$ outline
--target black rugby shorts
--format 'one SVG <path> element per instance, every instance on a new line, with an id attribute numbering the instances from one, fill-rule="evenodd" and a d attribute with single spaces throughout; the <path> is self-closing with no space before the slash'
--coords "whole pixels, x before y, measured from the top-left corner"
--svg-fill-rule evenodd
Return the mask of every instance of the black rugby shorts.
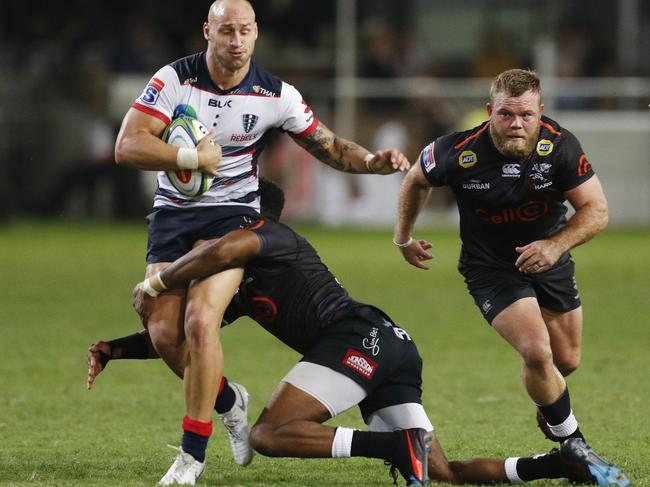
<path id="1" fill-rule="evenodd" d="M 239 205 L 219 206 L 184 208 L 171 208 L 167 207 L 155 208 L 147 217 L 148 227 L 147 264 L 162 262 L 172 262 L 190 251 L 195 243 L 200 240 L 209 240 L 221 237 L 231 231 L 249 226 L 261 218 L 258 212 L 252 208 Z"/>
<path id="2" fill-rule="evenodd" d="M 459 265 L 459 271 L 464 276 L 466 285 L 476 304 L 486 320 L 490 324 L 499 313 L 516 301 L 525 297 L 536 297 L 540 307 L 559 312 L 567 312 L 578 308 L 581 304 L 574 274 L 575 267 L 573 261 L 568 258 L 545 272 L 538 274 L 526 274 L 519 272 L 516 268 L 512 270 L 476 265 Z"/>
<path id="3" fill-rule="evenodd" d="M 366 422 L 371 414 L 380 409 L 398 404 L 411 403 L 421 404 L 422 361 L 416 346 L 408 334 L 388 321 L 380 314 L 373 311 L 377 318 L 371 320 L 364 317 L 349 317 L 325 329 L 321 338 L 305 355 L 301 361 L 318 364 L 336 371 L 353 380 L 366 390 L 368 395 L 359 405 L 362 416 Z"/>

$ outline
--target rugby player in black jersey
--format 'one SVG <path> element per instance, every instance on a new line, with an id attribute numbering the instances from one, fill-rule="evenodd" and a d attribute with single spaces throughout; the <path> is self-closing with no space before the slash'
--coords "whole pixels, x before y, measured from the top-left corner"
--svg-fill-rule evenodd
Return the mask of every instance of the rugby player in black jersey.
<path id="1" fill-rule="evenodd" d="M 575 136 L 556 122 L 544 116 L 539 77 L 531 70 L 511 69 L 500 74 L 493 81 L 487 106 L 488 121 L 473 129 L 440 137 L 425 147 L 401 186 L 394 242 L 400 249 L 406 261 L 418 268 L 427 269 L 426 261 L 432 258 L 429 242 L 411 238 L 416 218 L 430 195 L 432 186 L 448 186 L 456 197 L 460 219 L 461 247 L 459 269 L 476 304 L 486 320 L 523 358 L 523 381 L 528 394 L 538 407 L 538 423 L 548 438 L 562 443 L 570 438 L 584 439 L 572 410 L 565 377 L 579 366 L 583 322 L 581 305 L 574 277 L 574 264 L 569 253 L 570 249 L 591 239 L 607 226 L 608 207 L 601 185 Z M 615 466 L 594 473 L 604 483 L 626 485 L 627 479 Z M 567 219 L 566 199 L 576 211 Z"/>
<path id="2" fill-rule="evenodd" d="M 533 458 L 479 459 L 449 462 L 433 433 L 433 428 L 421 404 L 421 358 L 410 335 L 377 307 L 354 301 L 341 286 L 307 241 L 288 227 L 277 222 L 283 203 L 282 190 L 261 179 L 262 212 L 266 219 L 248 229 L 238 230 L 195 249 L 159 273 L 161 288 L 180 286 L 231 267 L 244 267 L 244 279 L 224 317 L 225 324 L 243 315 L 251 317 L 278 339 L 303 355 L 302 359 L 282 380 L 252 429 L 250 438 L 254 449 L 267 456 L 322 458 L 360 456 L 385 459 L 391 463 L 411 485 L 423 485 L 428 478 L 455 483 L 486 483 L 513 480 L 507 469 L 534 471 L 532 478 L 568 478 L 575 481 L 594 482 L 588 470 L 588 461 L 580 456 L 581 450 L 569 448 Z M 157 357 L 145 331 L 139 336 L 122 338 L 118 358 Z M 323 422 L 355 405 L 359 406 L 369 431 L 323 426 Z M 139 285 L 134 291 L 134 306 L 146 324 L 153 300 Z M 104 366 L 98 366 L 98 347 L 108 354 L 114 355 L 105 341 L 91 347 L 89 377 L 91 384 Z M 182 353 L 176 360 L 186 360 Z"/>

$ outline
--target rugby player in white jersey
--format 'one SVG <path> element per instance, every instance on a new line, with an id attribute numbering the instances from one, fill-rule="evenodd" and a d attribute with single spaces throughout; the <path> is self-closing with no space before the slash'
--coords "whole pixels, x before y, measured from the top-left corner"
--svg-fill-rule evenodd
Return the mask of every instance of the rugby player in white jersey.
<path id="1" fill-rule="evenodd" d="M 254 10 L 247 0 L 217 0 L 210 7 L 203 29 L 207 50 L 178 60 L 158 70 L 126 115 L 116 141 L 115 158 L 119 165 L 159 171 L 153 212 L 148 216 L 149 228 L 146 277 L 154 276 L 198 243 L 220 237 L 234 229 L 247 226 L 258 217 L 257 160 L 264 146 L 265 134 L 274 128 L 286 131 L 298 144 L 324 163 L 343 172 L 388 174 L 409 169 L 407 158 L 397 150 L 383 150 L 373 154 L 354 143 L 338 137 L 319 121 L 294 87 L 280 80 L 251 61 L 258 33 Z M 223 371 L 223 359 L 218 324 L 242 276 L 242 269 L 231 269 L 194 283 L 187 289 L 168 290 L 157 300 L 147 325 L 154 347 L 171 368 L 184 377 L 186 412 L 183 422 L 184 433 L 180 452 L 170 471 L 187 455 L 199 462 L 204 462 L 207 442 L 212 430 L 212 411 Z M 172 119 L 183 114 L 194 116 L 212 132 L 194 149 L 180 149 L 162 142 L 160 136 Z M 164 171 L 177 169 L 195 169 L 216 177 L 211 187 L 199 197 L 190 198 L 177 191 L 170 183 Z M 182 329 L 189 345 L 187 360 L 180 363 L 176 357 L 178 329 Z"/>

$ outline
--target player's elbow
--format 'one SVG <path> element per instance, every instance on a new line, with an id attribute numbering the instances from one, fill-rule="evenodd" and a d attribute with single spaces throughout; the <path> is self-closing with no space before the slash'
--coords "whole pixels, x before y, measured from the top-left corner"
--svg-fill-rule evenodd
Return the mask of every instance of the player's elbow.
<path id="1" fill-rule="evenodd" d="M 116 141 L 114 151 L 114 155 L 115 163 L 122 166 L 127 165 L 127 159 L 128 161 L 125 139 L 124 141 L 124 137 L 119 137 Z"/>

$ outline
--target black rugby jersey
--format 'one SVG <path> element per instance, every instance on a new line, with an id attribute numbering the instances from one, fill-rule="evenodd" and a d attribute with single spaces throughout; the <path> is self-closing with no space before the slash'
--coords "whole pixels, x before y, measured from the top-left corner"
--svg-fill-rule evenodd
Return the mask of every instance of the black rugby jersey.
<path id="1" fill-rule="evenodd" d="M 461 264 L 477 264 L 512 268 L 518 256 L 515 247 L 552 236 L 567 223 L 564 192 L 576 187 L 592 177 L 594 173 L 576 137 L 548 117 L 542 117 L 539 138 L 533 153 L 521 160 L 509 160 L 498 152 L 489 133 L 489 121 L 470 130 L 442 136 L 423 149 L 421 156 L 421 166 L 426 177 L 433 186 L 449 186 L 455 195 L 460 217 L 460 234 L 462 242 Z M 568 258 L 568 253 L 561 258 L 560 263 Z"/>
<path id="2" fill-rule="evenodd" d="M 373 320 L 377 320 L 377 313 L 391 323 L 390 318 L 375 307 L 355 301 L 339 283 L 306 239 L 296 233 L 286 225 L 265 219 L 261 227 L 252 229 L 259 237 L 261 244 L 260 254 L 246 264 L 243 283 L 224 316 L 224 321 L 230 323 L 240 316 L 245 315 L 252 318 L 281 341 L 300 353 L 305 353 L 316 341 L 321 331 L 336 322 L 349 317 L 356 316 Z"/>

